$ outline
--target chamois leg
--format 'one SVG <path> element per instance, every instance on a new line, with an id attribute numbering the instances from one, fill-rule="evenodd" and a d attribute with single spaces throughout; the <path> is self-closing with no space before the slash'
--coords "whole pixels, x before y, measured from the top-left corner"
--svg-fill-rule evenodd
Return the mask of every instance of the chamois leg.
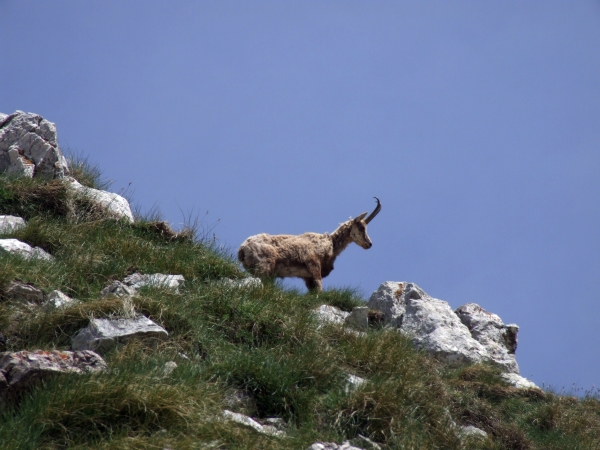
<path id="1" fill-rule="evenodd" d="M 309 264 L 308 269 L 312 276 L 304 278 L 305 283 L 309 291 L 315 291 L 318 295 L 322 290 L 322 285 L 321 270 L 319 266 L 315 264 Z"/>
<path id="2" fill-rule="evenodd" d="M 321 280 L 316 280 L 315 278 L 309 277 L 308 277 L 303 278 L 303 279 L 309 291 L 316 291 L 317 293 L 321 292 Z"/>

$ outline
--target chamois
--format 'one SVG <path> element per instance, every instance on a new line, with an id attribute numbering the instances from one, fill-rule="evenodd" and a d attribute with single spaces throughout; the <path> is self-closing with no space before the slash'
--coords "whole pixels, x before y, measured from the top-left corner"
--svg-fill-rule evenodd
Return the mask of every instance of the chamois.
<path id="1" fill-rule="evenodd" d="M 322 291 L 322 278 L 327 277 L 334 268 L 334 262 L 337 257 L 352 241 L 365 249 L 372 248 L 372 243 L 367 233 L 367 224 L 381 211 L 381 204 L 378 198 L 374 197 L 377 202 L 377 206 L 369 216 L 365 218 L 368 212 L 362 214 L 341 224 L 332 234 L 326 233 L 322 234 L 309 232 L 299 235 L 279 235 L 259 234 L 247 238 L 238 250 L 238 258 L 246 270 L 252 274 L 261 278 L 278 277 L 298 277 L 303 279 L 309 291 L 314 291 L 318 293 Z"/>

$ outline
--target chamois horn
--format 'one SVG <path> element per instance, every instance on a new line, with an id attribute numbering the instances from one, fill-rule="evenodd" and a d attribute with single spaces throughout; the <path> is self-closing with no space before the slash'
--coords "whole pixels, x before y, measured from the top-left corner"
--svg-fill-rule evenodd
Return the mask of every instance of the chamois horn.
<path id="1" fill-rule="evenodd" d="M 381 209 L 381 205 L 380 201 L 377 197 L 373 197 L 376 199 L 377 203 L 377 205 L 374 211 L 365 219 L 365 223 L 367 223 L 367 224 L 379 213 Z"/>

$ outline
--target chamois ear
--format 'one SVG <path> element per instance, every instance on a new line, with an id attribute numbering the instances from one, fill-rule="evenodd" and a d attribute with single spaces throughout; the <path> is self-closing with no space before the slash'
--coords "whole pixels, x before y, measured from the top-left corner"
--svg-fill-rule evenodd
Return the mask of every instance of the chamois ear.
<path id="1" fill-rule="evenodd" d="M 364 217 L 369 213 L 367 212 L 364 213 L 358 216 L 354 219 L 353 220 L 354 222 L 358 222 L 364 219 Z"/>

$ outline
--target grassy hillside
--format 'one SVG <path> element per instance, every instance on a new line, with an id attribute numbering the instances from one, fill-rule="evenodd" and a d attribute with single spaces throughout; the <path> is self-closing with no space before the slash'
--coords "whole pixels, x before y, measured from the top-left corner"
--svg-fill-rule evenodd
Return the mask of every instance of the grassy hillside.
<path id="1" fill-rule="evenodd" d="M 86 202 L 69 200 L 63 183 L 0 177 L 0 214 L 20 215 L 28 221 L 27 227 L 8 235 L 50 252 L 56 259 L 51 262 L 0 255 L 0 330 L 7 339 L 4 351 L 69 348 L 71 335 L 88 323 L 90 317 L 130 315 L 133 307 L 169 331 L 169 339 L 157 344 L 130 343 L 104 355 L 110 370 L 98 375 L 64 376 L 46 381 L 31 391 L 18 406 L 0 416 L 0 448 L 5 449 L 77 448 L 130 449 L 305 449 L 316 440 L 341 442 L 364 434 L 385 448 L 414 449 L 600 449 L 600 403 L 596 395 L 578 398 L 509 387 L 492 366 L 447 366 L 415 350 L 410 341 L 397 333 L 374 328 L 361 338 L 337 326 L 319 326 L 310 311 L 325 302 L 348 311 L 363 301 L 352 289 L 329 289 L 318 296 L 268 283 L 262 288 L 232 289 L 216 282 L 223 277 L 240 278 L 245 276 L 231 256 L 190 232 L 175 236 L 165 232 L 156 220 L 140 217 L 135 224 L 106 220 Z M 143 273 L 183 274 L 187 282 L 179 295 L 167 290 L 145 288 L 130 303 L 117 298 L 99 299 L 101 288 L 136 271 Z M 47 293 L 57 288 L 82 303 L 50 312 L 41 308 L 10 303 L 4 294 L 8 283 L 15 279 L 33 283 Z M 285 438 L 269 437 L 244 426 L 220 420 L 222 409 L 235 410 L 256 418 L 280 417 L 287 423 Z M 461 442 L 452 424 L 478 426 L 490 435 L 486 440 Z M 98 172 L 79 164 L 75 174 L 82 183 L 92 186 L 99 184 Z M 347 394 L 344 389 L 348 373 L 368 379 L 368 383 Z M 167 361 L 176 361 L 177 367 L 169 376 L 162 373 Z"/>

